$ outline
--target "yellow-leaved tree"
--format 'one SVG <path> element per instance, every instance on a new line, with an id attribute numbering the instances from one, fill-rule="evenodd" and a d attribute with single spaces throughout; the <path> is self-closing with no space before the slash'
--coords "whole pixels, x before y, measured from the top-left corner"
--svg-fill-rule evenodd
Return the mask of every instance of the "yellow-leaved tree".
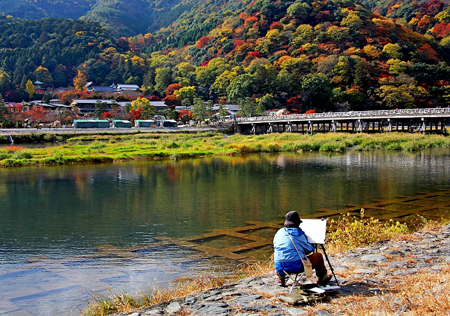
<path id="1" fill-rule="evenodd" d="M 25 91 L 28 93 L 30 100 L 32 97 L 35 93 L 35 88 L 31 80 L 28 80 L 25 87 Z"/>
<path id="2" fill-rule="evenodd" d="M 86 88 L 87 80 L 87 76 L 85 72 L 83 71 L 78 70 L 77 76 L 73 79 L 73 83 L 76 89 L 83 90 L 87 89 Z"/>

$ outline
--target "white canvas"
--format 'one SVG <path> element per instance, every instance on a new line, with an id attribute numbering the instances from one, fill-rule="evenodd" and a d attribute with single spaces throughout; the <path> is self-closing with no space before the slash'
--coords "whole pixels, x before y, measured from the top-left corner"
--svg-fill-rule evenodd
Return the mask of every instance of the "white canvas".
<path id="1" fill-rule="evenodd" d="M 326 227 L 327 221 L 324 219 L 302 219 L 302 223 L 300 224 L 300 228 L 304 231 L 306 236 L 307 236 L 308 240 L 311 244 L 325 244 L 326 231 Z"/>

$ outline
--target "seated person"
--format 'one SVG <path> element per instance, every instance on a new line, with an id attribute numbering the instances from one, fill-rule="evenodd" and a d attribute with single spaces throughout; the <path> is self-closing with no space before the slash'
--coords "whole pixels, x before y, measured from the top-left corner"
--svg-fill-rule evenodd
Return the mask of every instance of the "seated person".
<path id="1" fill-rule="evenodd" d="M 327 274 L 322 254 L 317 252 L 314 253 L 314 247 L 309 243 L 305 234 L 299 227 L 301 221 L 298 212 L 292 211 L 285 215 L 286 220 L 283 228 L 279 229 L 274 238 L 274 264 L 281 286 L 285 286 L 286 278 L 286 272 L 291 273 L 299 273 L 304 271 L 303 265 L 299 255 L 301 255 L 304 261 L 306 256 L 310 260 L 313 269 L 315 269 L 318 280 L 318 285 L 322 286 L 326 286 L 331 279 L 332 276 Z M 296 249 L 292 242 L 295 242 Z"/>

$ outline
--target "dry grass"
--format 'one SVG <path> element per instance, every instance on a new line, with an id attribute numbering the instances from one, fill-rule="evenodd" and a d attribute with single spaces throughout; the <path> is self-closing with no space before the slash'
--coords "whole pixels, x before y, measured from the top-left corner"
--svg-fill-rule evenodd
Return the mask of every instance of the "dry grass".
<path id="1" fill-rule="evenodd" d="M 108 298 L 96 297 L 88 304 L 88 308 L 81 315 L 107 315 L 113 313 L 125 313 L 140 308 L 168 301 L 172 299 L 183 297 L 202 291 L 221 286 L 225 284 L 235 282 L 239 280 L 254 276 L 260 276 L 273 270 L 273 260 L 268 260 L 259 262 L 247 264 L 242 264 L 236 267 L 232 274 L 224 275 L 217 275 L 213 274 L 194 277 L 182 277 L 178 278 L 173 281 L 173 286 L 167 289 L 154 289 L 135 297 L 125 294 L 118 294 Z"/>
<path id="2" fill-rule="evenodd" d="M 186 296 L 195 292 L 206 290 L 212 288 L 221 286 L 231 281 L 228 277 L 209 275 L 205 275 L 194 278 L 186 277 L 178 278 L 173 281 L 174 285 L 170 288 L 166 289 L 154 289 L 135 297 L 131 296 L 128 294 L 119 294 L 108 298 L 94 297 L 93 301 L 89 302 L 87 309 L 80 314 L 83 315 L 106 315 L 114 313 L 125 313 L 140 308 L 171 300 L 172 299 Z"/>
<path id="3" fill-rule="evenodd" d="M 325 304 L 317 304 L 306 308 L 308 315 L 314 315 L 314 310 L 319 309 L 325 310 L 333 314 L 339 313 L 339 315 L 412 315 L 448 315 L 450 311 L 450 277 L 450 268 L 446 268 L 438 274 L 424 271 L 399 278 L 394 282 L 390 284 L 385 284 L 384 289 L 382 294 L 373 296 L 353 295 L 333 299 Z"/>

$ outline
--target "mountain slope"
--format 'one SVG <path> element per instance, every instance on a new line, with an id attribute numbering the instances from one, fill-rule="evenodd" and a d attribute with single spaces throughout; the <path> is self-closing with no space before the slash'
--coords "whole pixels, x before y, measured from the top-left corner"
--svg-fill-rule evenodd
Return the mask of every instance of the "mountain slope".
<path id="1" fill-rule="evenodd" d="M 54 0 L 2 0 L 0 3 L 0 13 L 7 15 L 11 15 L 18 18 L 37 19 L 48 17 L 77 19 L 88 12 L 93 5 L 98 1 L 96 0 L 80 0 L 76 1 Z"/>
<path id="2" fill-rule="evenodd" d="M 171 23 L 178 18 L 181 13 L 190 9 L 191 5 L 178 5 L 180 1 L 178 0 L 155 1 L 147 0 L 136 0 L 132 1 L 118 0 L 106 0 L 97 2 L 82 18 L 83 20 L 98 21 L 103 25 L 113 34 L 120 36 L 128 36 L 143 33 L 152 32 Z"/>
<path id="3" fill-rule="evenodd" d="M 78 19 L 99 22 L 113 34 L 117 36 L 128 36 L 155 31 L 160 28 L 168 25 L 177 19 L 182 13 L 191 9 L 195 2 L 193 1 L 186 1 L 182 4 L 180 0 L 135 0 L 131 1 L 125 0 L 80 0 L 76 1 L 60 0 L 2 0 L 0 3 L 0 13 L 18 18 L 33 19 L 39 19 L 48 17 Z"/>

